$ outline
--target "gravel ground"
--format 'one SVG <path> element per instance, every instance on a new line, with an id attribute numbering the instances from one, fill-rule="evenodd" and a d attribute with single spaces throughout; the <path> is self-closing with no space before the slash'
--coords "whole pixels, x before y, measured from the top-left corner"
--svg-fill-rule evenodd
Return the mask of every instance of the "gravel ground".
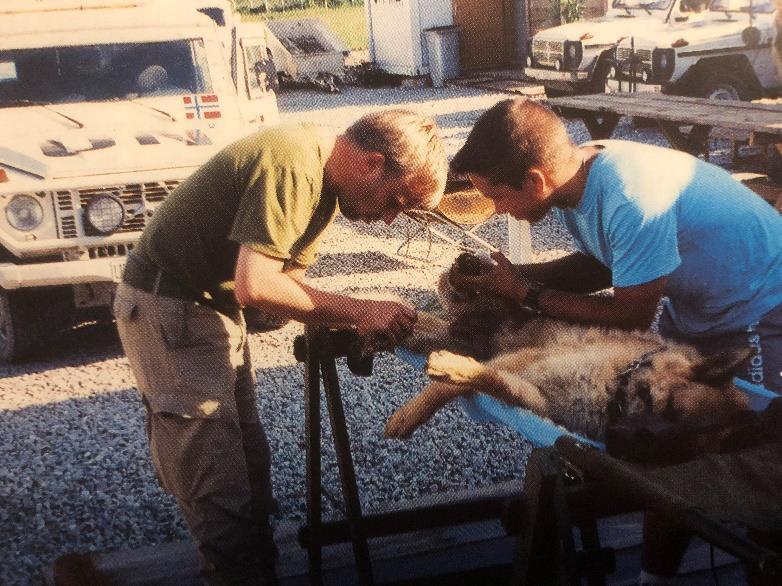
<path id="1" fill-rule="evenodd" d="M 124 549 L 188 538 L 174 501 L 160 490 L 154 477 L 144 436 L 143 413 L 134 382 L 111 325 L 81 326 L 58 341 L 37 361 L 15 366 L 0 366 L 0 556 L 0 585 L 35 583 L 42 568 L 64 553 Z M 371 378 L 354 378 L 342 364 L 338 365 L 363 507 L 377 508 L 418 496 L 476 487 L 521 476 L 529 447 L 518 435 L 500 427 L 474 424 L 456 407 L 446 408 L 407 442 L 389 441 L 382 437 L 383 424 L 392 411 L 420 389 L 426 378 L 391 355 L 380 355 Z M 434 280 L 459 252 L 453 247 L 419 233 L 399 255 L 398 250 L 418 228 L 403 217 L 392 226 L 354 225 L 339 219 L 330 230 L 317 265 L 310 271 L 314 284 L 327 290 L 351 293 L 389 289 L 419 305 L 433 299 Z M 299 520 L 305 517 L 305 488 L 302 369 L 292 358 L 292 342 L 302 326 L 291 324 L 275 332 L 251 335 L 250 344 L 258 379 L 258 405 L 274 452 L 273 481 L 282 520 Z M 301 91 L 280 94 L 279 103 L 283 119 L 308 120 L 340 130 L 363 113 L 383 107 L 410 107 L 436 118 L 452 155 L 479 114 L 505 95 L 474 89 L 347 89 L 341 96 Z M 571 248 L 562 228 L 546 219 L 532 230 L 536 259 L 554 258 Z M 341 495 L 327 421 L 325 417 L 325 488 L 337 501 Z M 504 250 L 508 249 L 503 219 L 495 218 L 480 228 L 479 234 Z M 646 142 L 664 143 L 656 131 L 636 130 L 626 123 L 616 134 Z M 581 123 L 570 123 L 571 134 L 578 142 L 589 138 Z M 326 499 L 325 515 L 340 515 L 334 499 Z"/>

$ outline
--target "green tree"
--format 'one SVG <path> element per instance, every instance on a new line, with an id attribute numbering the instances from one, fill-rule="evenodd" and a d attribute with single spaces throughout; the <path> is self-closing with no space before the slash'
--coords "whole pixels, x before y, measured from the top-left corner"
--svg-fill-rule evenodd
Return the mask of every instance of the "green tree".
<path id="1" fill-rule="evenodd" d="M 574 22 L 581 19 L 582 17 L 585 5 L 585 0 L 557 0 L 560 4 L 560 15 L 562 20 L 566 23 Z"/>

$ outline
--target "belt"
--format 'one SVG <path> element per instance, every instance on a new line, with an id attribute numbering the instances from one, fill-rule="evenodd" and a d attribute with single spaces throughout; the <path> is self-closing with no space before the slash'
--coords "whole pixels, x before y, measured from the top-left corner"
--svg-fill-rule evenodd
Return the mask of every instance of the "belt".
<path id="1" fill-rule="evenodd" d="M 195 294 L 186 287 L 182 285 L 173 277 L 155 265 L 145 261 L 131 254 L 128 259 L 123 275 L 123 282 L 143 291 L 161 296 L 189 300 L 197 300 L 201 297 Z"/>

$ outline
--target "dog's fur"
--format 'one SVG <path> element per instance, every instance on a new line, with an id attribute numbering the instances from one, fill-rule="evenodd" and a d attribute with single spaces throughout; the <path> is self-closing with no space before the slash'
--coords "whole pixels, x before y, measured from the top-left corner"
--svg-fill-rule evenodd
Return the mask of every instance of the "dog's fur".
<path id="1" fill-rule="evenodd" d="M 477 296 L 470 300 L 461 300 L 444 275 L 440 280 L 439 292 L 447 319 L 421 312 L 414 333 L 402 344 L 411 350 L 428 355 L 427 372 L 433 380 L 423 391 L 394 413 L 384 429 L 388 437 L 405 438 L 434 415 L 437 410 L 456 397 L 479 391 L 528 409 L 572 431 L 597 440 L 603 440 L 609 420 L 609 405 L 621 386 L 624 392 L 622 416 L 653 415 L 672 421 L 686 421 L 721 416 L 747 407 L 746 396 L 731 383 L 734 372 L 748 357 L 751 351 L 744 349 L 704 358 L 692 347 L 668 342 L 653 333 L 574 325 L 558 320 L 540 318 L 498 299 Z M 652 353 L 633 369 L 627 369 L 647 353 Z"/>

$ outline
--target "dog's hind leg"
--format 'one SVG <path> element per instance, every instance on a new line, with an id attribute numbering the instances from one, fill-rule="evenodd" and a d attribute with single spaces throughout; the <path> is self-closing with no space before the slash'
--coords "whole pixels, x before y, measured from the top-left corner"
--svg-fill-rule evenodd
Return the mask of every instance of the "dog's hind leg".
<path id="1" fill-rule="evenodd" d="M 427 374 L 434 379 L 448 383 L 468 387 L 474 391 L 486 393 L 509 403 L 523 407 L 543 415 L 547 414 L 547 402 L 536 385 L 516 374 L 500 368 L 493 368 L 491 364 L 482 363 L 470 357 L 459 355 L 446 351 L 439 351 L 431 354 L 427 363 Z"/>
<path id="2" fill-rule="evenodd" d="M 432 382 L 417 395 L 401 407 L 389 418 L 384 431 L 386 437 L 401 438 L 409 437 L 415 430 L 431 418 L 436 411 L 458 396 L 470 394 L 470 389 L 460 386 L 439 382 Z"/>

